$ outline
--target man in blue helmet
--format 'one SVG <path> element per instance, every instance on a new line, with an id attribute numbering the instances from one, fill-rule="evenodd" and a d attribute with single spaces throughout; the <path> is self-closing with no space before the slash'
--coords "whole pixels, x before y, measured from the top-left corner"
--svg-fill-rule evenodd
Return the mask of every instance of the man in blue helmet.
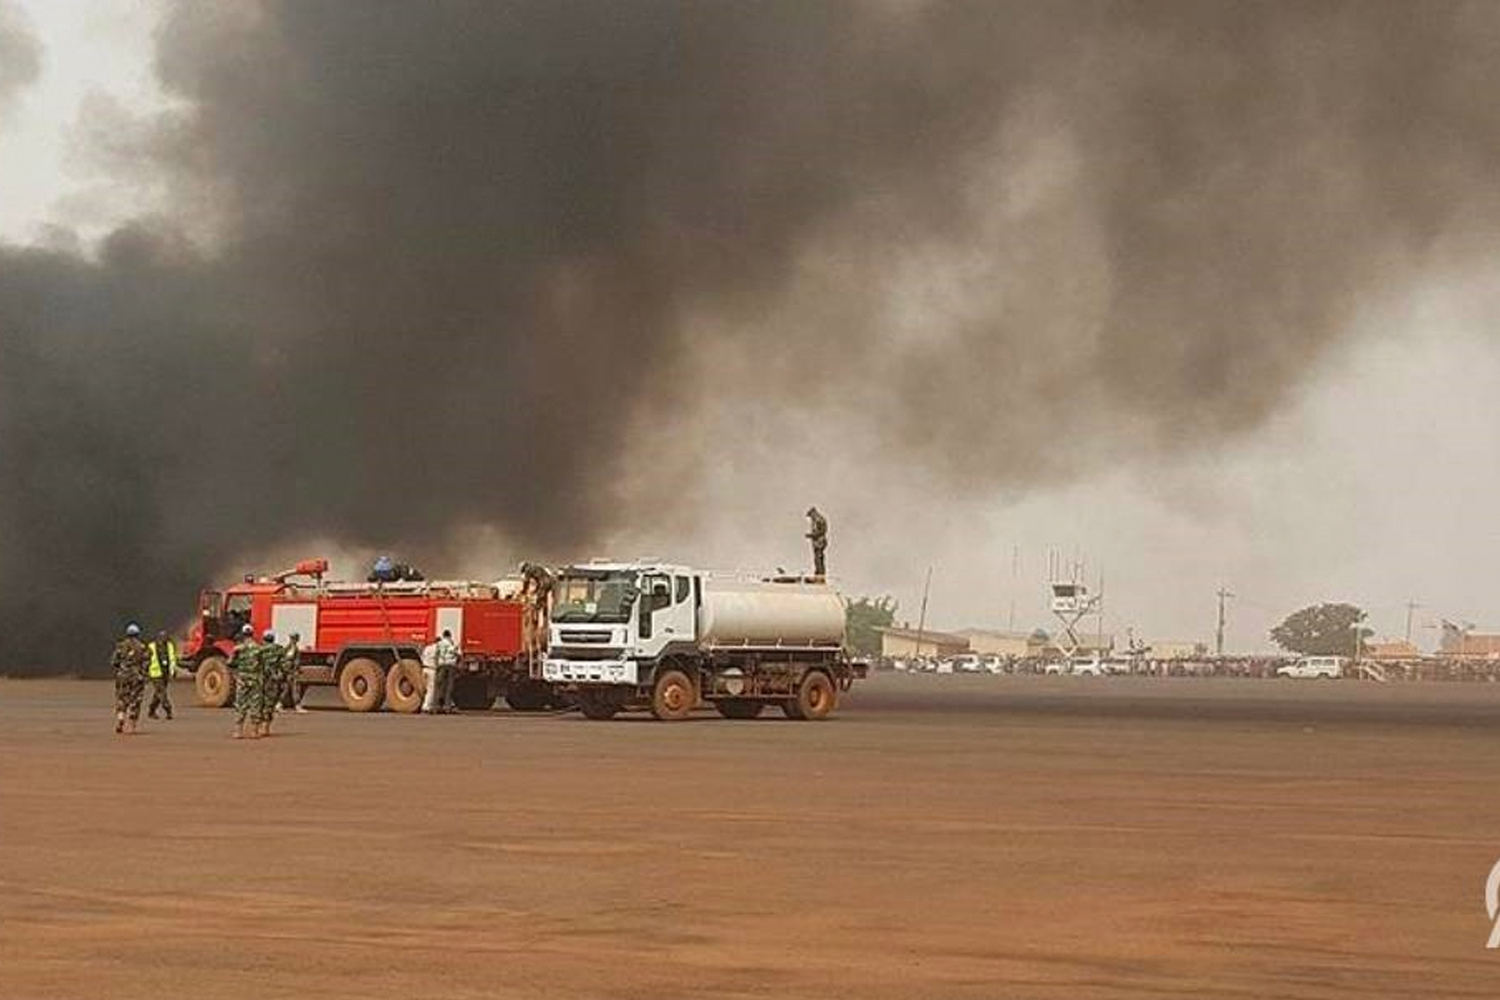
<path id="1" fill-rule="evenodd" d="M 145 684 L 146 672 L 149 656 L 146 646 L 140 639 L 140 627 L 132 622 L 126 628 L 125 635 L 114 647 L 111 663 L 115 678 L 116 733 L 134 734 L 138 723 Z"/>

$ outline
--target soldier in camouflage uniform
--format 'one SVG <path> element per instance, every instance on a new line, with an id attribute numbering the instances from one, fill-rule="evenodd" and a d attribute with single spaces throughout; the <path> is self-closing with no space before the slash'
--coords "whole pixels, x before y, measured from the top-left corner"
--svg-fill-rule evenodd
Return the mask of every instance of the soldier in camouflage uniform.
<path id="1" fill-rule="evenodd" d="M 286 680 L 284 650 L 277 644 L 275 633 L 267 629 L 261 636 L 262 641 L 257 652 L 262 685 L 258 702 L 256 720 L 259 736 L 268 736 L 279 700 L 282 687 Z"/>
<path id="2" fill-rule="evenodd" d="M 116 644 L 110 662 L 115 675 L 116 733 L 135 734 L 145 686 L 147 665 L 149 657 L 147 647 L 139 639 L 140 627 L 133 623 L 127 626 L 125 636 Z"/>
<path id="3" fill-rule="evenodd" d="M 236 725 L 232 738 L 255 738 L 259 735 L 257 726 L 262 688 L 259 647 L 254 638 L 253 631 L 248 624 L 241 628 L 240 640 L 235 647 L 229 665 L 235 676 L 235 697 Z M 246 726 L 246 719 L 250 720 L 250 730 Z"/>
<path id="4" fill-rule="evenodd" d="M 292 632 L 287 643 L 282 648 L 284 681 L 282 690 L 281 707 L 294 710 L 298 713 L 308 712 L 301 704 L 304 693 L 303 687 L 299 682 L 300 658 L 300 633 Z"/>

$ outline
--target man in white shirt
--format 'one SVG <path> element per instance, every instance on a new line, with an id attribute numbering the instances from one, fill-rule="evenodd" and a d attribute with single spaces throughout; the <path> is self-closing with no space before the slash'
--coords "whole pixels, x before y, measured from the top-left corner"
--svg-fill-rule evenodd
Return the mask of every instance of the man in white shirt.
<path id="1" fill-rule="evenodd" d="M 424 683 L 424 696 L 421 711 L 428 714 L 434 713 L 437 694 L 437 651 L 440 641 L 435 641 L 426 645 L 421 652 L 421 660 Z"/>

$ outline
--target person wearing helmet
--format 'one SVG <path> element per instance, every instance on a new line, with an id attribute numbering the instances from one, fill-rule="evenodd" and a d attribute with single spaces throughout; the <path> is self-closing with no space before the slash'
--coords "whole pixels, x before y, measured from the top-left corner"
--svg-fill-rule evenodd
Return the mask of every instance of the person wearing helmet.
<path id="1" fill-rule="evenodd" d="M 115 678 L 115 732 L 132 736 L 136 731 L 144 691 L 148 658 L 147 648 L 140 640 L 140 627 L 132 622 L 126 627 L 124 636 L 114 647 L 111 663 Z"/>
<path id="2" fill-rule="evenodd" d="M 820 578 L 826 575 L 825 553 L 827 545 L 828 523 L 825 517 L 814 506 L 809 508 L 806 515 L 810 523 L 810 529 L 806 536 L 810 541 L 812 549 L 815 576 Z"/>
<path id="3" fill-rule="evenodd" d="M 256 723 L 258 735 L 269 736 L 273 717 L 279 700 L 283 674 L 283 650 L 277 642 L 275 632 L 267 628 L 262 634 L 258 654 L 261 682 L 260 696 L 257 704 Z"/>
<path id="4" fill-rule="evenodd" d="M 235 678 L 234 700 L 236 715 L 236 722 L 232 737 L 236 739 L 249 738 L 258 738 L 259 703 L 263 686 L 259 650 L 252 627 L 247 624 L 240 629 L 240 637 L 229 662 L 229 667 Z"/>

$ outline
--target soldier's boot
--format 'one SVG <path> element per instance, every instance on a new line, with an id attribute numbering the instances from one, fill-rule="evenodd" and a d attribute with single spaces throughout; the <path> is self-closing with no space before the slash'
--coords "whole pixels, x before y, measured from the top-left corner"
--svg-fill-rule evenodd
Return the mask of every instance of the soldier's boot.
<path id="1" fill-rule="evenodd" d="M 137 720 L 134 718 L 127 718 L 125 721 L 124 735 L 135 735 L 137 731 Z"/>
<path id="2" fill-rule="evenodd" d="M 231 733 L 231 739 L 241 739 L 246 738 L 245 726 L 243 721 L 237 721 L 234 728 Z"/>
<path id="3" fill-rule="evenodd" d="M 123 712 L 116 712 L 115 733 L 119 734 L 123 733 L 125 717 Z"/>
<path id="4" fill-rule="evenodd" d="M 164 710 L 165 712 L 165 719 L 170 722 L 173 718 L 173 713 L 170 707 L 169 707 Z"/>

